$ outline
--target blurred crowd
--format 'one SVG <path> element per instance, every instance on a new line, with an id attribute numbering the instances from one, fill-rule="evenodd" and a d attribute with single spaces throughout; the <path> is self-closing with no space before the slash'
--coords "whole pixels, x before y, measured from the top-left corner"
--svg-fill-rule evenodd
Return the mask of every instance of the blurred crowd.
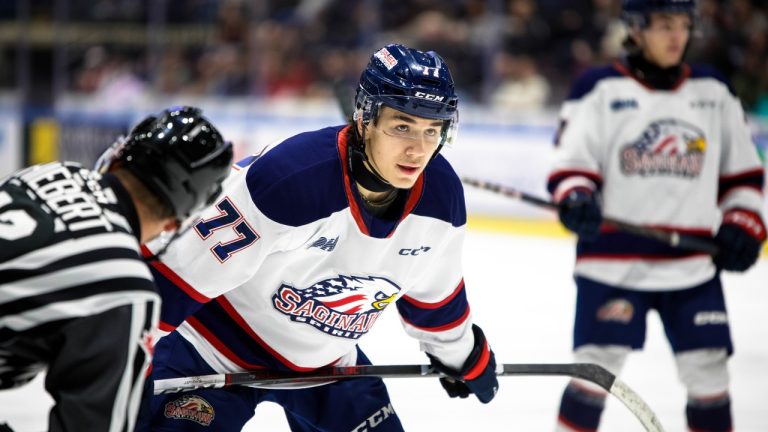
<path id="1" fill-rule="evenodd" d="M 560 103 L 574 78 L 586 68 L 621 56 L 625 30 L 620 20 L 621 0 L 189 0 L 182 2 L 167 0 L 68 0 L 65 17 L 68 23 L 111 23 L 116 26 L 139 26 L 157 37 L 152 44 L 141 46 L 92 42 L 68 45 L 65 71 L 67 91 L 116 98 L 135 98 L 147 94 L 187 94 L 198 95 L 325 98 L 333 95 L 333 83 L 339 80 L 354 84 L 373 49 L 388 42 L 399 42 L 421 49 L 433 49 L 442 55 L 451 67 L 463 101 L 519 112 L 543 109 Z M 712 63 L 729 77 L 747 109 L 768 116 L 768 6 L 757 0 L 699 0 L 699 11 L 688 59 L 692 63 Z M 204 37 L 192 40 L 162 37 L 187 28 L 205 29 Z M 0 8 L 0 20 L 14 19 L 17 8 Z"/>

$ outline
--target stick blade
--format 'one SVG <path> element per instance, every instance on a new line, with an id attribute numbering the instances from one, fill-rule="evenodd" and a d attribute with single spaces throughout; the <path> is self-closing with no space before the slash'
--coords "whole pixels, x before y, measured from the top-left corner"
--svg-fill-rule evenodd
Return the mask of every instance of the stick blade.
<path id="1" fill-rule="evenodd" d="M 659 420 L 655 414 L 642 398 L 621 380 L 616 378 L 610 389 L 610 393 L 618 399 L 630 410 L 641 423 L 648 432 L 663 432 L 664 430 Z"/>

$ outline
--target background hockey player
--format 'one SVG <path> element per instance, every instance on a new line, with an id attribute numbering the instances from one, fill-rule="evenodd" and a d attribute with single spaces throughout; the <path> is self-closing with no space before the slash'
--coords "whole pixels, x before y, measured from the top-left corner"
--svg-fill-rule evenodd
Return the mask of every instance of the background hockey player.
<path id="1" fill-rule="evenodd" d="M 145 377 L 151 360 L 151 332 L 157 329 L 160 297 L 140 253 L 139 242 L 148 241 L 199 209 L 220 190 L 220 184 L 230 169 L 233 149 L 195 107 L 178 107 L 147 118 L 105 153 L 98 173 L 71 162 L 57 162 L 29 167 L 5 179 L 0 188 L 0 390 L 24 384 L 46 368 L 45 388 L 56 402 L 49 415 L 49 431 L 133 431 Z"/>
<path id="2" fill-rule="evenodd" d="M 457 97 L 448 67 L 436 53 L 414 50 L 401 45 L 389 45 L 375 52 L 362 74 L 356 96 L 356 117 L 352 124 L 294 135 L 259 158 L 249 158 L 238 163 L 241 170 L 226 181 L 223 194 L 188 234 L 180 237 L 154 266 L 164 302 L 160 328 L 172 332 L 157 344 L 152 378 L 159 379 L 257 369 L 306 371 L 329 365 L 370 364 L 357 345 L 383 311 L 395 301 L 406 331 L 418 339 L 434 365 L 457 379 L 442 381 L 451 397 L 474 393 L 481 402 L 490 402 L 497 390 L 494 356 L 480 328 L 472 323 L 460 264 L 466 216 L 462 185 L 446 160 L 437 152 L 452 139 L 458 122 Z M 240 431 L 262 400 L 281 404 L 293 431 L 396 431 L 403 430 L 381 379 L 355 379 L 307 389 L 266 390 L 244 387 L 155 396 L 147 429 Z"/>
<path id="3" fill-rule="evenodd" d="M 678 374 L 688 393 L 686 412 L 689 429 L 697 431 L 728 431 L 732 429 L 727 361 L 733 350 L 719 274 L 721 270 L 744 271 L 754 264 L 767 234 L 761 214 L 764 175 L 739 102 L 715 70 L 682 64 L 694 22 L 695 0 L 625 0 L 623 10 L 628 30 L 629 56 L 611 66 L 590 70 L 575 83 L 571 95 L 562 107 L 562 123 L 554 169 L 549 179 L 549 189 L 561 207 L 560 218 L 565 226 L 579 235 L 575 273 L 578 290 L 574 334 L 575 360 L 597 363 L 618 374 L 630 350 L 643 347 L 648 310 L 657 309 L 675 357 Z M 586 383 L 571 381 L 562 397 L 558 423 L 561 430 L 596 431 L 606 394 Z M 711 237 L 714 232 L 720 252 L 715 256 L 672 248 L 656 242 L 600 226 L 602 214 L 636 224 L 676 230 L 694 236 Z"/>

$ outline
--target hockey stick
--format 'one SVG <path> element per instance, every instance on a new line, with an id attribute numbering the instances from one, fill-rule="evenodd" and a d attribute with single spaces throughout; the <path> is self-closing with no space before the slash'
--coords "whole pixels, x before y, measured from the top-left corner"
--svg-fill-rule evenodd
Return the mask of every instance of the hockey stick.
<path id="1" fill-rule="evenodd" d="M 364 377 L 393 378 L 441 377 L 445 376 L 428 365 L 373 365 L 371 366 L 357 366 L 321 368 L 310 372 L 276 371 L 261 370 L 246 372 L 198 376 L 158 380 L 154 381 L 154 394 L 165 394 L 209 388 L 223 388 L 242 385 L 258 387 L 283 384 L 305 383 L 309 384 L 328 383 L 339 379 L 360 378 Z M 598 365 L 586 363 L 564 364 L 498 364 L 496 370 L 497 376 L 536 375 L 569 376 L 586 380 L 598 385 L 619 399 L 637 418 L 648 432 L 662 432 L 663 428 L 653 411 L 633 390 L 611 373 Z"/>
<path id="2" fill-rule="evenodd" d="M 354 108 L 354 97 L 353 88 L 348 83 L 340 79 L 335 81 L 332 86 L 335 99 L 343 115 L 345 121 L 348 123 L 353 120 Z"/>
<path id="3" fill-rule="evenodd" d="M 718 252 L 718 247 L 713 241 L 680 233 L 676 231 L 668 231 L 631 224 L 610 218 L 603 217 L 603 221 L 623 232 L 654 239 L 673 247 L 693 251 L 706 253 L 715 256 Z M 558 204 L 503 185 L 492 183 L 471 178 L 462 178 L 462 182 L 468 185 L 498 193 L 516 199 L 542 207 L 557 210 Z"/>

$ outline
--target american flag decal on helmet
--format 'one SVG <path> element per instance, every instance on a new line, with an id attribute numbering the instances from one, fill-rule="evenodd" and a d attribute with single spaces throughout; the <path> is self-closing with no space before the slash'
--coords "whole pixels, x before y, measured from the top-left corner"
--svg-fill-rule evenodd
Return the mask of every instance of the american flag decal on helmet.
<path id="1" fill-rule="evenodd" d="M 325 279 L 304 288 L 298 288 L 285 284 L 281 285 L 272 298 L 275 309 L 286 315 L 293 321 L 308 324 L 332 336 L 356 339 L 367 333 L 383 310 L 396 299 L 401 289 L 397 284 L 386 278 L 374 276 L 350 276 L 340 275 L 337 277 Z"/>

